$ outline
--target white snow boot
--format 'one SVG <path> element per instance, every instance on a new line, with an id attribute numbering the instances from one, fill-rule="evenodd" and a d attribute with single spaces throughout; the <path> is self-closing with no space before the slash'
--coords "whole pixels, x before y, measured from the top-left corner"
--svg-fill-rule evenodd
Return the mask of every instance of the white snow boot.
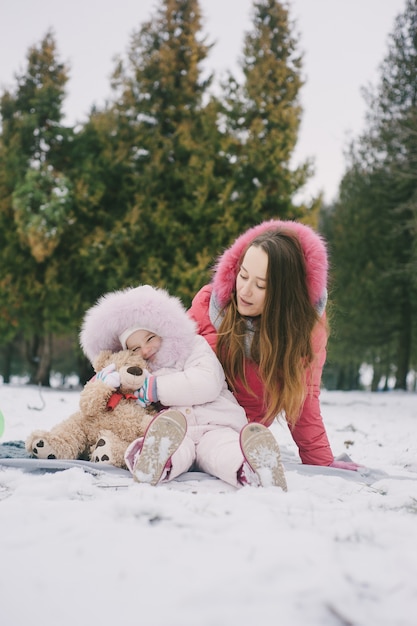
<path id="1" fill-rule="evenodd" d="M 256 423 L 250 423 L 242 428 L 240 435 L 240 445 L 246 461 L 250 468 L 256 475 L 260 485 L 264 487 L 277 486 L 287 492 L 287 485 L 281 459 L 280 450 L 277 442 L 271 431 L 263 425 Z M 243 471 L 242 474 L 245 478 L 250 473 Z M 241 481 L 253 484 L 252 480 Z"/>
<path id="2" fill-rule="evenodd" d="M 187 423 L 185 418 L 181 412 L 171 409 L 167 409 L 156 416 L 149 425 L 140 446 L 137 446 L 138 451 L 133 465 L 132 472 L 136 481 L 155 485 L 162 479 L 166 477 L 166 469 L 170 467 L 170 461 L 171 457 L 181 444 L 185 436 L 187 429 Z M 127 464 L 130 469 L 131 463 L 126 459 Z M 135 447 L 132 443 L 128 448 Z"/>

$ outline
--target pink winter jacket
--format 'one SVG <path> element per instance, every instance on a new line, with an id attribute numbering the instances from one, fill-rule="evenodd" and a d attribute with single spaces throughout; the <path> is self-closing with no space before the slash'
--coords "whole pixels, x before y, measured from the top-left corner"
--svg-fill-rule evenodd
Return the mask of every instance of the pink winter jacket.
<path id="1" fill-rule="evenodd" d="M 196 442 L 206 431 L 219 427 L 228 427 L 239 433 L 242 428 L 247 422 L 245 412 L 227 386 L 223 369 L 217 357 L 202 337 L 196 334 L 192 343 L 191 349 L 180 367 L 172 366 L 168 368 L 163 368 L 152 369 L 152 374 L 157 377 L 157 389 L 159 401 L 165 406 L 175 408 L 183 413 L 187 419 L 188 425 L 188 433 Z M 169 337 L 164 339 L 169 342 Z"/>
<path id="2" fill-rule="evenodd" d="M 241 255 L 249 243 L 259 234 L 268 230 L 284 229 L 295 231 L 301 243 L 305 254 L 309 295 L 316 308 L 323 314 L 327 295 L 327 255 L 325 246 L 318 234 L 308 227 L 296 222 L 272 220 L 254 227 L 239 237 L 231 247 L 223 253 L 216 264 L 212 282 L 204 287 L 196 294 L 189 312 L 190 317 L 196 321 L 199 333 L 204 336 L 214 351 L 216 345 L 217 331 L 209 313 L 213 315 L 213 300 L 221 307 L 228 303 L 233 292 Z M 307 371 L 307 394 L 300 416 L 291 433 L 298 448 L 301 460 L 305 464 L 329 466 L 334 460 L 321 415 L 319 398 L 322 371 L 326 356 L 326 333 L 323 327 L 317 326 L 313 334 L 312 340 L 315 357 L 311 369 Z M 245 364 L 247 381 L 254 394 L 248 392 L 242 382 L 237 384 L 235 395 L 238 401 L 244 408 L 249 421 L 260 421 L 265 414 L 264 387 L 259 377 L 258 366 L 248 358 Z"/>

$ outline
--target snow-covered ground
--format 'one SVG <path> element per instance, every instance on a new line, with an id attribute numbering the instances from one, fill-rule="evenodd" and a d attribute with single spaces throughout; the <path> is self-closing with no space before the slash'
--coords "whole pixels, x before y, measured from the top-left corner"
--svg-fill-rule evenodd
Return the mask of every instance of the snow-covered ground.
<path id="1" fill-rule="evenodd" d="M 412 393 L 322 392 L 322 409 L 334 455 L 346 452 L 357 462 L 386 474 L 371 471 L 369 475 L 310 474 L 297 464 L 297 451 L 285 425 L 273 425 L 287 469 L 288 494 L 276 488 L 264 489 L 246 487 L 236 491 L 214 480 L 153 486 L 135 484 L 129 477 L 95 476 L 78 468 L 40 475 L 0 466 L 0 620 L 6 626 L 26 626 L 31 623 L 51 626 L 127 624 L 149 626 L 298 626 L 414 626 L 417 622 L 417 395 Z M 23 439 L 35 428 L 49 428 L 69 415 L 78 405 L 78 391 L 41 390 L 36 387 L 0 384 L 0 407 L 5 419 L 5 431 L 0 442 Z"/>

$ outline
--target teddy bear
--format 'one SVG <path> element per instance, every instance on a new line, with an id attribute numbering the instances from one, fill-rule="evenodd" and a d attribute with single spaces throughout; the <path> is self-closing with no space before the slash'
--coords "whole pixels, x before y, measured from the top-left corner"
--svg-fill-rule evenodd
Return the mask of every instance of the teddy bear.
<path id="1" fill-rule="evenodd" d="M 144 409 L 138 402 L 134 392 L 142 386 L 146 376 L 146 363 L 140 355 L 130 350 L 123 350 L 116 352 L 106 350 L 99 353 L 93 364 L 96 375 L 86 383 L 80 395 L 79 410 L 63 421 L 53 427 L 50 431 L 38 430 L 31 433 L 25 443 L 26 450 L 33 456 L 39 459 L 83 459 L 98 463 L 105 463 L 126 469 L 124 454 L 129 444 L 134 440 L 143 436 L 158 407 L 152 405 Z M 108 376 L 103 380 L 98 373 L 107 370 Z"/>

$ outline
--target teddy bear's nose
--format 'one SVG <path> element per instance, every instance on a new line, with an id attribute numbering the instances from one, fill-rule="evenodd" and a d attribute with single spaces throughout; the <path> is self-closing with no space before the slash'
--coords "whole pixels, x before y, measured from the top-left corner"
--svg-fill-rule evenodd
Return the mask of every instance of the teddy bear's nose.
<path id="1" fill-rule="evenodd" d="M 127 368 L 127 372 L 135 376 L 140 376 L 143 374 L 143 370 L 138 366 L 131 366 Z"/>

